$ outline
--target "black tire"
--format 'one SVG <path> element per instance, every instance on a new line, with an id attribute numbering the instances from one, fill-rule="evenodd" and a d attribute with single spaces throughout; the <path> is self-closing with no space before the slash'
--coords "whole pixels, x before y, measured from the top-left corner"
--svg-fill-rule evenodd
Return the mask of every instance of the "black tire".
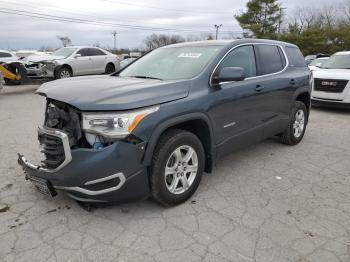
<path id="1" fill-rule="evenodd" d="M 299 143 L 303 138 L 305 133 L 308 120 L 308 111 L 305 104 L 299 101 L 295 101 L 293 107 L 291 111 L 289 122 L 287 129 L 281 134 L 281 142 L 288 145 L 295 145 Z M 296 120 L 296 114 L 301 110 L 302 110 L 304 114 L 304 126 L 302 131 L 299 136 L 296 136 L 294 132 L 294 124 Z"/>
<path id="2" fill-rule="evenodd" d="M 115 68 L 114 64 L 110 63 L 106 65 L 105 72 L 107 74 L 111 74 L 115 72 Z"/>
<path id="3" fill-rule="evenodd" d="M 67 67 L 62 67 L 58 69 L 55 72 L 55 79 L 59 79 L 68 78 L 72 77 L 72 71 Z"/>
<path id="4" fill-rule="evenodd" d="M 21 80 L 12 80 L 5 78 L 4 77 L 4 81 L 6 85 L 21 85 L 22 81 L 21 83 Z"/>
<path id="5" fill-rule="evenodd" d="M 164 206 L 173 206 L 184 202 L 190 198 L 199 186 L 204 169 L 205 161 L 205 154 L 203 146 L 197 136 L 190 132 L 178 129 L 172 129 L 162 135 L 156 147 L 152 160 L 150 179 L 151 187 L 151 194 L 153 199 Z M 178 194 L 172 193 L 167 187 L 165 179 L 165 170 L 168 160 L 176 149 L 182 146 L 190 146 L 197 153 L 198 167 L 197 172 L 192 183 L 185 192 Z"/>

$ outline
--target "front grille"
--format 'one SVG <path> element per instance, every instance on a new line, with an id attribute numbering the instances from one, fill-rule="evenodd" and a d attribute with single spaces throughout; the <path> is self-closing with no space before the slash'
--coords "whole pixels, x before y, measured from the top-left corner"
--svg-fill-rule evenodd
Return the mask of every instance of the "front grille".
<path id="1" fill-rule="evenodd" d="M 319 91 L 335 93 L 342 93 L 344 89 L 348 83 L 348 80 L 343 80 L 325 79 L 316 79 L 318 78 L 314 79 L 314 89 L 315 91 Z"/>
<path id="2" fill-rule="evenodd" d="M 39 133 L 39 139 L 40 145 L 42 148 L 41 153 L 43 153 L 45 158 L 42 162 L 43 167 L 49 169 L 53 169 L 57 168 L 64 162 L 65 158 L 63 143 L 61 139 L 61 138 L 44 133 Z"/>

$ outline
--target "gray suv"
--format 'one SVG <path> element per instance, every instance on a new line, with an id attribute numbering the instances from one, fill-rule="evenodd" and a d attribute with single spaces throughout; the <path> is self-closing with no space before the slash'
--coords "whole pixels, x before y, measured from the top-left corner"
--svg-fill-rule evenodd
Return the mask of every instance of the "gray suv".
<path id="1" fill-rule="evenodd" d="M 46 97 L 47 101 L 44 124 L 38 131 L 44 159 L 40 165 L 33 164 L 20 154 L 18 161 L 25 171 L 26 176 L 41 192 L 54 196 L 59 192 L 64 192 L 79 202 L 124 202 L 152 196 L 154 200 L 166 206 L 176 205 L 187 200 L 196 190 L 200 183 L 203 172 L 211 172 L 217 160 L 233 151 L 273 136 L 278 136 L 284 144 L 297 145 L 303 138 L 308 120 L 310 104 L 310 73 L 297 46 L 282 42 L 251 39 L 252 40 L 210 41 L 176 44 L 157 49 L 145 55 L 117 73 L 106 76 L 91 76 L 59 80 L 43 84 L 37 93 Z"/>

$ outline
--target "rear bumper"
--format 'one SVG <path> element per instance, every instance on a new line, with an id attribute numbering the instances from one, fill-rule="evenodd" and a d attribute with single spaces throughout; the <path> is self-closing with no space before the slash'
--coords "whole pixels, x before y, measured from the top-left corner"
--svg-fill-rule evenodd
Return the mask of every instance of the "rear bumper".
<path id="1" fill-rule="evenodd" d="M 350 103 L 345 103 L 340 101 L 336 101 L 328 100 L 318 99 L 312 98 L 311 101 L 313 106 L 328 107 L 335 108 L 350 109 Z"/>
<path id="2" fill-rule="evenodd" d="M 31 163 L 22 155 L 19 154 L 18 162 L 25 172 L 26 178 L 30 180 L 37 179 L 45 180 L 53 191 L 53 196 L 56 192 L 65 192 L 71 197 L 77 200 L 87 202 L 115 202 L 119 203 L 131 201 L 144 198 L 149 195 L 149 187 L 147 169 L 141 163 L 145 145 L 141 143 L 137 145 L 122 141 L 118 141 L 111 145 L 99 150 L 87 149 L 77 149 L 71 150 L 71 160 L 63 166 L 53 172 Z"/>

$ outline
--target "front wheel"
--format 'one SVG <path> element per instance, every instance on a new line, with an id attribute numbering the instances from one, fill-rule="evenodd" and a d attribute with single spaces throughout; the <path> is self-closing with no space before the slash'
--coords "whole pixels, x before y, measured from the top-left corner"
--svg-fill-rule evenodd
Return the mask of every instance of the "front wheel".
<path id="1" fill-rule="evenodd" d="M 161 137 L 156 149 L 152 160 L 151 173 L 151 192 L 153 199 L 165 206 L 173 206 L 184 202 L 191 197 L 198 187 L 204 170 L 205 153 L 201 142 L 196 135 L 190 132 L 182 130 L 175 129 L 167 132 Z"/>
<path id="2" fill-rule="evenodd" d="M 308 120 L 308 112 L 306 107 L 305 104 L 299 101 L 295 101 L 294 105 L 292 109 L 289 121 L 289 123 L 288 127 L 281 136 L 281 139 L 282 143 L 289 145 L 295 145 L 299 143 L 302 139 L 305 133 Z"/>
<path id="3" fill-rule="evenodd" d="M 56 71 L 55 76 L 56 79 L 61 79 L 68 78 L 72 77 L 72 73 L 70 69 L 66 67 L 61 67 L 63 68 L 60 68 Z"/>

